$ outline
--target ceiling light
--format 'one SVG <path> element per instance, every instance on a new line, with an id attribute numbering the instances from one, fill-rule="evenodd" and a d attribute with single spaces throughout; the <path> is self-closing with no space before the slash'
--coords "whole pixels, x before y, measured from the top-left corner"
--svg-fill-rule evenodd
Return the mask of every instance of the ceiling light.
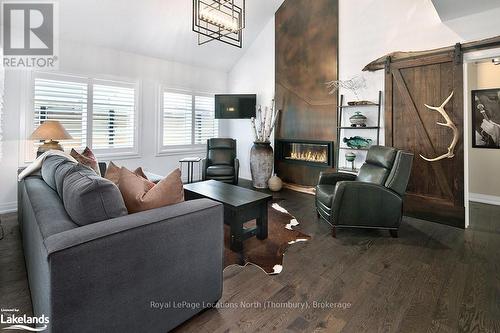
<path id="1" fill-rule="evenodd" d="M 202 45 L 211 41 L 216 40 L 241 48 L 242 46 L 242 31 L 245 26 L 245 0 L 193 0 L 193 31 L 198 34 L 198 45 Z"/>
<path id="2" fill-rule="evenodd" d="M 500 65 L 500 58 L 493 58 L 492 61 L 494 65 Z"/>

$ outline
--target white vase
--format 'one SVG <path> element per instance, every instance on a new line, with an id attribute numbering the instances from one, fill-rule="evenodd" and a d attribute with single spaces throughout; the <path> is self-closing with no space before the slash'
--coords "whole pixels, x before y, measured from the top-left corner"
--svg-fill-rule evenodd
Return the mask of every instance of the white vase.
<path id="1" fill-rule="evenodd" d="M 268 186 L 270 190 L 276 192 L 281 190 L 283 185 L 283 183 L 281 179 L 275 174 L 270 178 L 268 182 Z"/>

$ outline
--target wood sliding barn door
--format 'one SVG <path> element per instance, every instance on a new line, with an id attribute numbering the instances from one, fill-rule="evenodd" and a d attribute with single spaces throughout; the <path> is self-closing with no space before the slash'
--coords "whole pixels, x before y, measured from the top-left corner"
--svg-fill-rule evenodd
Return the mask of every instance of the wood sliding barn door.
<path id="1" fill-rule="evenodd" d="M 394 62 L 387 65 L 385 94 L 386 110 L 385 114 L 386 132 L 386 144 L 415 153 L 413 168 L 404 207 L 405 215 L 416 217 L 463 228 L 465 219 L 464 198 L 463 114 L 463 76 L 462 64 L 454 61 L 453 52 L 443 54 L 433 55 Z M 452 121 L 459 128 L 459 138 L 454 157 L 432 162 L 424 160 L 420 155 L 431 158 L 445 154 L 453 139 L 453 131 L 449 128 L 435 124 L 446 120 L 437 112 L 429 109 L 424 105 L 440 106 L 453 91 L 454 95 L 445 108 Z"/>

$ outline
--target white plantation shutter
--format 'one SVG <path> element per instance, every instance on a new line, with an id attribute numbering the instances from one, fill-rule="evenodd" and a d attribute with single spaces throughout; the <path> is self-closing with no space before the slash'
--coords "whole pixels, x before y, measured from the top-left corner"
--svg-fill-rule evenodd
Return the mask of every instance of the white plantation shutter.
<path id="1" fill-rule="evenodd" d="M 194 138 L 195 144 L 205 144 L 209 138 L 213 138 L 218 136 L 218 122 L 215 118 L 215 101 L 214 97 L 202 96 L 195 96 L 195 115 L 194 134 Z"/>
<path id="2" fill-rule="evenodd" d="M 34 111 L 33 124 L 35 129 L 46 120 L 58 120 L 72 136 L 74 140 L 65 140 L 63 144 L 65 148 L 81 148 L 86 146 L 87 140 L 87 89 L 88 85 L 86 83 L 47 79 L 40 78 L 36 78 L 34 88 Z M 34 146 L 40 146 L 39 141 Z"/>
<path id="3" fill-rule="evenodd" d="M 164 92 L 163 97 L 163 146 L 173 146 L 188 145 L 192 144 L 192 96 L 189 94 L 176 93 L 168 92 Z"/>
<path id="4" fill-rule="evenodd" d="M 135 141 L 135 91 L 133 87 L 116 86 L 111 84 L 93 84 L 93 91 L 92 133 L 92 149 L 99 149 L 122 148 L 133 148 Z"/>
<path id="5" fill-rule="evenodd" d="M 28 118 L 32 122 L 33 130 L 46 120 L 58 120 L 75 139 L 62 141 L 63 147 L 67 150 L 73 148 L 78 150 L 91 145 L 97 152 L 99 156 L 127 154 L 137 154 L 137 126 L 136 101 L 137 95 L 135 83 L 111 81 L 65 75 L 41 73 L 35 73 L 34 78 L 33 101 L 33 118 Z M 34 145 L 28 148 L 25 156 L 27 162 L 34 156 L 32 148 L 36 150 L 41 143 L 37 141 Z"/>

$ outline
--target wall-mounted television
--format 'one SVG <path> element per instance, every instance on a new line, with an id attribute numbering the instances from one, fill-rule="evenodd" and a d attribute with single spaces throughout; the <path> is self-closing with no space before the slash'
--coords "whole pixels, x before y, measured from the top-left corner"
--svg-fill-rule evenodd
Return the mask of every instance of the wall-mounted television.
<path id="1" fill-rule="evenodd" d="M 256 94 L 248 94 L 232 95 L 227 94 L 223 95 L 215 95 L 215 119 L 247 119 L 256 116 Z"/>

